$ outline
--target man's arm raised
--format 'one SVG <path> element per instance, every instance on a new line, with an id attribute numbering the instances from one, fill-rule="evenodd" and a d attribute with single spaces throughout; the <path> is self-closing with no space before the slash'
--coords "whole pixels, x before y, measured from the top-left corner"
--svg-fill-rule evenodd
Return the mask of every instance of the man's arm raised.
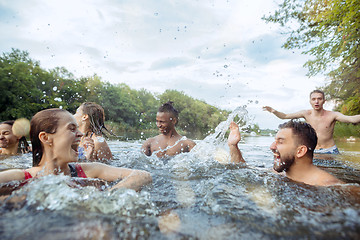
<path id="1" fill-rule="evenodd" d="M 274 114 L 276 116 L 281 119 L 290 119 L 305 118 L 305 116 L 306 110 L 304 110 L 294 113 L 287 114 L 282 112 L 280 112 L 276 110 L 269 106 L 264 106 L 263 109 L 265 111 L 267 111 Z"/>
<path id="2" fill-rule="evenodd" d="M 339 112 L 334 112 L 335 114 L 335 119 L 340 122 L 348 123 L 352 123 L 355 124 L 360 123 L 360 115 L 348 116 L 343 114 Z"/>
<path id="3" fill-rule="evenodd" d="M 228 139 L 228 145 L 230 149 L 231 162 L 234 163 L 245 163 L 245 161 L 242 156 L 242 154 L 239 148 L 238 147 L 238 142 L 240 141 L 241 137 L 238 126 L 235 122 L 231 122 L 229 127 L 230 131 L 230 133 Z"/>

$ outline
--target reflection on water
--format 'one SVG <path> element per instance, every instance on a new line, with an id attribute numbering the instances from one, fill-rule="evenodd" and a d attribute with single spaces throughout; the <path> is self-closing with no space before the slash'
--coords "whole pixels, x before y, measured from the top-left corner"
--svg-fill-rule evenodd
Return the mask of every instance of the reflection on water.
<path id="1" fill-rule="evenodd" d="M 248 163 L 248 167 L 220 164 L 213 158 L 221 148 L 228 151 L 223 135 L 216 143 L 211 140 L 198 141 L 198 146 L 192 153 L 185 153 L 166 160 L 144 156 L 140 151 L 142 141 L 126 142 L 110 140 L 109 145 L 115 156 L 112 165 L 148 170 L 153 175 L 153 184 L 138 193 L 127 189 L 109 192 L 106 185 L 79 187 L 70 178 L 62 176 L 50 176 L 39 179 L 14 192 L 11 197 L 1 203 L 0 210 L 0 239 L 125 239 L 186 239 L 190 238 L 207 239 L 247 239 L 308 238 L 323 239 L 327 238 L 360 239 L 360 192 L 357 190 L 360 182 L 360 151 L 348 150 L 342 145 L 338 144 L 341 154 L 334 160 L 315 160 L 316 164 L 350 184 L 342 186 L 318 187 L 293 182 L 268 170 L 272 167 L 272 155 L 268 148 L 274 137 L 245 137 L 239 145 Z M 29 167 L 31 163 L 31 154 L 20 157 L 11 157 L 1 161 L 0 169 L 19 167 Z"/>

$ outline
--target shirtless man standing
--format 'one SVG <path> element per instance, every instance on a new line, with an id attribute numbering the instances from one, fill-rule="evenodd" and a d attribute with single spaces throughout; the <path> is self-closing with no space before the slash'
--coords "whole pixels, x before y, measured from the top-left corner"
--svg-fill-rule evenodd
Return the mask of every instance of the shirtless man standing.
<path id="1" fill-rule="evenodd" d="M 336 177 L 313 165 L 313 159 L 314 149 L 317 143 L 317 136 L 315 130 L 308 124 L 304 122 L 299 122 L 291 120 L 279 126 L 279 130 L 275 137 L 275 141 L 271 144 L 270 149 L 273 153 L 274 159 L 273 169 L 279 173 L 285 171 L 287 177 L 294 181 L 301 182 L 311 185 L 326 186 L 345 183 L 336 178 Z M 233 121 L 230 125 L 230 132 L 228 140 L 228 144 L 230 148 L 231 160 L 232 163 L 246 163 L 238 147 L 238 143 L 240 140 L 240 134 L 238 125 Z"/>
<path id="2" fill-rule="evenodd" d="M 287 114 L 277 111 L 271 107 L 267 106 L 263 107 L 263 109 L 272 113 L 276 116 L 281 119 L 290 119 L 303 118 L 316 130 L 318 141 L 315 152 L 317 154 L 340 154 L 336 146 L 333 138 L 333 134 L 336 121 L 355 124 L 360 122 L 360 115 L 348 116 L 344 115 L 339 112 L 329 111 L 322 108 L 325 102 L 325 97 L 323 92 L 319 90 L 315 90 L 310 93 L 310 103 L 313 109 L 308 110 L 304 110 L 294 113 Z"/>
<path id="3" fill-rule="evenodd" d="M 158 110 L 156 117 L 156 124 L 159 129 L 161 134 L 145 141 L 141 149 L 147 156 L 151 156 L 154 152 L 158 158 L 159 157 L 173 156 L 180 153 L 185 152 L 189 152 L 196 145 L 194 141 L 185 138 L 176 132 L 175 126 L 178 120 L 178 111 L 172 106 L 172 102 L 167 102 L 161 106 Z"/>

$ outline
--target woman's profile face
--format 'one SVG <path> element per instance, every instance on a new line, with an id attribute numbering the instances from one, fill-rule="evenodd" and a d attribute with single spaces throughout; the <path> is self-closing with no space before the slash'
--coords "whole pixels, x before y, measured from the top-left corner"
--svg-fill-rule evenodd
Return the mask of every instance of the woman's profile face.
<path id="1" fill-rule="evenodd" d="M 83 135 L 79 130 L 77 122 L 73 116 L 68 112 L 62 112 L 60 116 L 56 133 L 50 134 L 52 141 L 52 146 L 53 153 L 55 158 L 64 162 L 72 162 L 77 161 L 78 157 L 78 146 Z"/>
<path id="2" fill-rule="evenodd" d="M 80 126 L 82 125 L 84 121 L 82 119 L 83 114 L 84 116 L 83 112 L 83 108 L 81 105 L 78 109 L 77 107 L 76 113 L 73 115 L 79 127 Z"/>

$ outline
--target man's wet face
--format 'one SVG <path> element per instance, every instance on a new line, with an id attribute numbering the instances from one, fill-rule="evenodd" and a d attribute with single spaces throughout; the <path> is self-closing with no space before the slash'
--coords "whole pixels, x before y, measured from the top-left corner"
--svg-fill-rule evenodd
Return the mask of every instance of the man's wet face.
<path id="1" fill-rule="evenodd" d="M 158 112 L 156 116 L 156 124 L 159 129 L 161 133 L 166 135 L 169 131 L 173 129 L 175 125 L 174 124 L 175 122 L 173 117 L 171 113 L 165 112 Z"/>
<path id="2" fill-rule="evenodd" d="M 12 130 L 12 126 L 8 124 L 0 124 L 0 147 L 3 148 L 8 148 L 12 146 L 18 142 L 18 138 L 13 134 Z"/>
<path id="3" fill-rule="evenodd" d="M 286 171 L 290 168 L 293 163 L 295 159 L 295 155 L 296 147 L 293 138 L 292 130 L 288 128 L 284 128 L 286 129 L 280 129 L 275 138 L 275 141 L 271 144 L 270 148 L 274 155 L 274 162 L 273 167 L 275 171 L 279 172 Z"/>

